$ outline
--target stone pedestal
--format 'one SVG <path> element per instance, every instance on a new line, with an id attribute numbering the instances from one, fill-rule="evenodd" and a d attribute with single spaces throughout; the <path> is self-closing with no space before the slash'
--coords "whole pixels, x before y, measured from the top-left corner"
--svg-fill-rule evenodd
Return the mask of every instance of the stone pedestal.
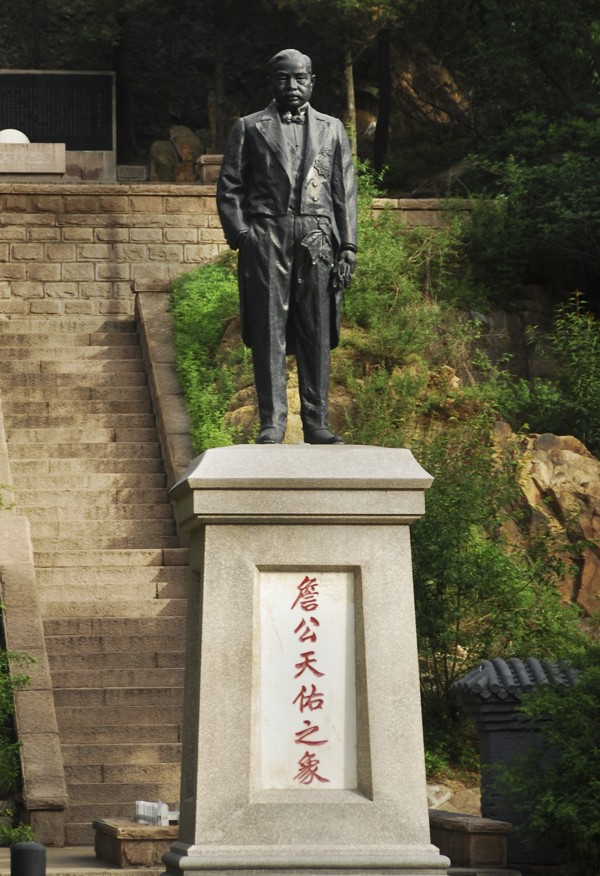
<path id="1" fill-rule="evenodd" d="M 442 810 L 430 810 L 429 815 L 432 839 L 451 860 L 453 867 L 505 868 L 507 864 L 507 838 L 513 826 L 507 822 L 484 818 L 462 813 L 447 812 Z"/>
<path id="2" fill-rule="evenodd" d="M 407 450 L 351 446 L 323 447 L 291 446 L 242 446 L 210 450 L 194 461 L 172 492 L 179 524 L 189 530 L 193 577 L 189 605 L 179 840 L 164 857 L 168 875 L 197 870 L 207 875 L 285 872 L 289 874 L 445 874 L 449 862 L 430 842 L 424 766 L 409 536 L 409 525 L 424 513 L 424 491 L 432 481 Z"/>
<path id="3" fill-rule="evenodd" d="M 66 152 L 64 143 L 0 143 L 0 174 L 64 174 L 66 169 Z"/>
<path id="4" fill-rule="evenodd" d="M 114 819 L 110 821 L 96 820 L 91 823 L 95 833 L 95 853 L 97 858 L 119 868 L 149 867 L 160 865 L 162 856 L 179 832 L 177 826 L 151 826 L 124 819 Z"/>

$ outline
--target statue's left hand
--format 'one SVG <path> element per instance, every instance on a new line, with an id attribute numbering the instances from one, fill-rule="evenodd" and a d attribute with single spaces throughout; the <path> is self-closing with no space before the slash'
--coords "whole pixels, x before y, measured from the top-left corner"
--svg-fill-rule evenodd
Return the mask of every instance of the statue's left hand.
<path id="1" fill-rule="evenodd" d="M 336 265 L 334 270 L 336 275 L 338 284 L 340 288 L 345 289 L 349 286 L 355 268 L 356 258 L 356 254 L 350 250 L 342 250 L 338 256 Z"/>

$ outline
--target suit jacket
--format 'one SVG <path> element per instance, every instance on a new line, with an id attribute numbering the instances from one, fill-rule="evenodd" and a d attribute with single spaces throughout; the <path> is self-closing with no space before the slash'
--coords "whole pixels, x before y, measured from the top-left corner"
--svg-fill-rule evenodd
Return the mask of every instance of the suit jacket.
<path id="1" fill-rule="evenodd" d="M 281 134 L 281 123 L 276 102 L 272 101 L 265 110 L 239 119 L 232 130 L 225 151 L 217 191 L 217 204 L 226 239 L 234 249 L 240 233 L 246 230 L 253 215 L 279 216 L 287 214 L 293 183 L 293 173 Z M 306 215 L 325 216 L 330 219 L 336 243 L 357 246 L 357 218 L 356 185 L 352 156 L 347 136 L 340 120 L 318 112 L 307 105 L 307 136 L 299 212 Z"/>

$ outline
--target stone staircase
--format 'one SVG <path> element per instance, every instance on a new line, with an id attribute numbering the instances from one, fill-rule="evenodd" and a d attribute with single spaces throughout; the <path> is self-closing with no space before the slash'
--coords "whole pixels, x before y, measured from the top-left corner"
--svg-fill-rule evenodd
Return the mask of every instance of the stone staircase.
<path id="1" fill-rule="evenodd" d="M 187 550 L 179 546 L 166 486 L 166 477 L 134 318 L 31 316 L 0 321 L 0 380 L 11 469 L 17 510 L 30 519 L 37 581 L 69 799 L 66 821 L 66 845 L 92 844 L 92 819 L 132 816 L 136 799 L 161 800 L 174 805 L 179 798 L 181 706 L 183 697 L 184 621 L 188 575 Z"/>

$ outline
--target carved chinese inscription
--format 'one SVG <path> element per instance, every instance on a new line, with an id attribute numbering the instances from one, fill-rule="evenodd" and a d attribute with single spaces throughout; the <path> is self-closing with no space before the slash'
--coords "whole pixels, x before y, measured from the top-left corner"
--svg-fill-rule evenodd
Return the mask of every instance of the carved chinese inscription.
<path id="1" fill-rule="evenodd" d="M 260 669 L 257 678 L 260 689 L 259 723 L 256 729 L 261 760 L 261 785 L 262 789 L 356 788 L 356 709 L 353 574 L 348 572 L 260 572 Z"/>

